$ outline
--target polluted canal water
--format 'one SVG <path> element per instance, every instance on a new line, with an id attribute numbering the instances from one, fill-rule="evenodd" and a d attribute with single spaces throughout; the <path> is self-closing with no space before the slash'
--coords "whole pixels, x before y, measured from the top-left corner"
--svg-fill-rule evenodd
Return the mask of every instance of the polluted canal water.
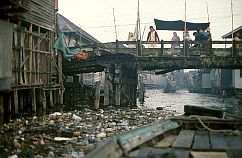
<path id="1" fill-rule="evenodd" d="M 190 93 L 186 90 L 179 90 L 174 93 L 164 93 L 162 89 L 147 89 L 145 93 L 145 102 L 141 105 L 138 101 L 138 105 L 142 108 L 151 108 L 156 109 L 157 107 L 161 107 L 165 110 L 174 113 L 174 115 L 179 115 L 184 113 L 184 105 L 193 105 L 197 106 L 210 107 L 225 111 L 227 113 L 240 116 L 242 115 L 242 105 L 239 104 L 239 99 L 234 96 L 226 96 L 223 101 L 223 97 L 219 95 L 210 94 Z"/>
<path id="2" fill-rule="evenodd" d="M 229 97 L 224 100 L 219 96 L 215 95 L 205 94 L 189 93 L 185 90 L 180 90 L 175 93 L 165 93 L 160 89 L 147 89 L 145 95 L 145 101 L 143 105 L 138 104 L 139 108 L 135 109 L 110 107 L 108 109 L 95 111 L 85 108 L 79 111 L 61 112 L 56 112 L 44 117 L 22 118 L 0 126 L 0 158 L 25 158 L 29 157 L 38 158 L 53 158 L 57 157 L 70 158 L 83 158 L 86 154 L 94 149 L 97 143 L 117 135 L 143 126 L 156 121 L 168 119 L 176 115 L 183 114 L 183 105 L 191 105 L 215 107 L 226 111 L 231 114 L 241 114 L 241 109 L 238 103 L 238 99 Z M 156 110 L 158 106 L 161 110 Z"/>

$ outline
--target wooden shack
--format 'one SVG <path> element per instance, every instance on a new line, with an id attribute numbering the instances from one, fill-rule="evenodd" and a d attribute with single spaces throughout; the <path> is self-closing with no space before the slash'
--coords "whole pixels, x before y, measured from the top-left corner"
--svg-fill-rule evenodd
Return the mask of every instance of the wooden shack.
<path id="1" fill-rule="evenodd" d="M 44 115 L 49 112 L 50 112 L 58 106 L 63 104 L 63 91 L 62 56 L 54 53 L 53 46 L 56 36 L 56 12 L 58 8 L 57 0 L 46 0 L 42 1 L 36 0 L 5 0 L 0 2 L 0 122 L 7 122 L 11 119 L 24 116 Z"/>

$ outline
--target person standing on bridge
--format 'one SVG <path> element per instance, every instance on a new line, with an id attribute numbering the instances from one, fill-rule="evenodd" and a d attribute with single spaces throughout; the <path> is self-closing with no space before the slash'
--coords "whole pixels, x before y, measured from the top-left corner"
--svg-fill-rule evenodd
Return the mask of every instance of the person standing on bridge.
<path id="1" fill-rule="evenodd" d="M 212 38 L 211 29 L 209 27 L 206 29 L 207 37 L 207 42 L 205 44 L 205 48 L 209 51 L 209 55 L 213 55 L 212 46 Z"/>
<path id="2" fill-rule="evenodd" d="M 234 56 L 237 56 L 238 51 L 239 53 L 240 45 L 240 41 L 241 41 L 240 37 L 240 33 L 238 32 L 237 32 L 233 40 L 233 44 Z"/>
<path id="3" fill-rule="evenodd" d="M 159 37 L 157 33 L 153 27 L 153 26 L 148 27 L 150 28 L 150 30 L 147 37 L 147 41 L 160 41 Z M 151 48 L 155 48 L 156 46 L 156 44 L 149 44 L 148 47 Z"/>
<path id="4" fill-rule="evenodd" d="M 180 48 L 180 44 L 179 41 L 180 43 L 180 38 L 177 34 L 177 32 L 173 32 L 173 36 L 171 40 L 172 41 L 171 48 Z"/>

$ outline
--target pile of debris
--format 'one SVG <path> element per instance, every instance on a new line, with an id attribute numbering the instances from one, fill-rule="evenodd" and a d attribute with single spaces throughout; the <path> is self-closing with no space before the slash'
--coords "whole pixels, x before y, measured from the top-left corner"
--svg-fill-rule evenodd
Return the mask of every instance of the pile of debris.
<path id="1" fill-rule="evenodd" d="M 81 158 L 85 156 L 85 154 L 93 149 L 97 143 L 109 137 L 115 136 L 121 133 L 135 129 L 145 125 L 162 119 L 166 119 L 172 117 L 173 113 L 164 110 L 146 109 L 122 109 L 110 108 L 107 110 L 94 111 L 86 108 L 80 111 L 75 111 L 66 113 L 56 112 L 44 117 L 38 117 L 19 119 L 11 123 L 2 125 L 0 128 L 0 157 L 3 158 L 7 157 L 12 158 L 29 157 L 40 158 L 53 157 L 76 158 Z"/>

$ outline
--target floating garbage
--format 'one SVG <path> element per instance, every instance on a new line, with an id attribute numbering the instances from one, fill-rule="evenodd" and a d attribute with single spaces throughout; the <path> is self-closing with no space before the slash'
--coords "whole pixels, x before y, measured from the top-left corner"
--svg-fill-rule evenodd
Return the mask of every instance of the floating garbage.
<path id="1" fill-rule="evenodd" d="M 166 119 L 172 116 L 172 112 L 159 109 L 160 110 L 150 109 L 122 109 L 113 107 L 106 110 L 102 109 L 95 111 L 85 108 L 79 111 L 73 111 L 65 113 L 61 112 L 55 112 L 44 117 L 36 117 L 24 119 L 19 119 L 6 125 L 0 125 L 0 155 L 5 152 L 6 158 L 16 158 L 35 157 L 33 158 L 58 157 L 83 158 L 86 153 L 94 149 L 96 143 L 124 132 L 138 128 L 145 125 L 162 119 Z"/>

